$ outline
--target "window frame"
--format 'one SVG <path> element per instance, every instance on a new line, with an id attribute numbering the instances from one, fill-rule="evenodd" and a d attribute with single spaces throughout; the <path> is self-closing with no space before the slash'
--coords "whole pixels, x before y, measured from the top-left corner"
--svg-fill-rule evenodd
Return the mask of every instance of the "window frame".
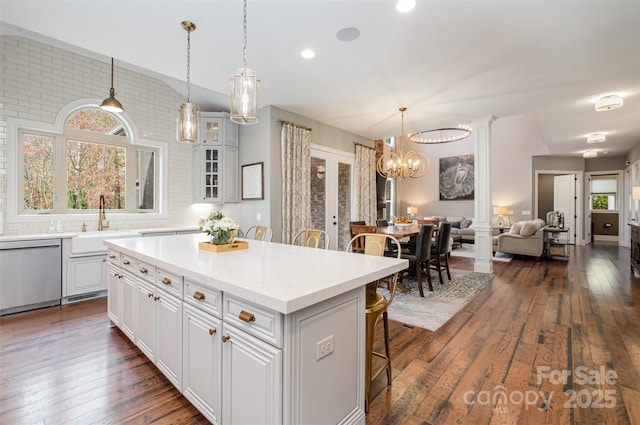
<path id="1" fill-rule="evenodd" d="M 591 213 L 619 213 L 621 208 L 620 189 L 621 185 L 619 177 L 617 174 L 600 174 L 598 175 L 591 175 L 589 182 L 589 209 Z M 616 184 L 616 192 L 592 192 L 593 180 L 615 180 Z M 613 197 L 614 204 L 615 204 L 613 209 L 593 209 L 593 201 L 595 196 L 605 196 L 609 198 Z"/>
<path id="2" fill-rule="evenodd" d="M 60 109 L 53 124 L 10 117 L 7 118 L 7 222 L 40 222 L 44 220 L 60 220 L 65 222 L 92 219 L 98 209 L 68 210 L 66 206 L 66 195 L 60 199 L 60 193 L 66 193 L 66 179 L 59 179 L 66 174 L 66 161 L 59 158 L 66 158 L 67 139 L 82 140 L 88 132 L 72 129 L 65 129 L 65 123 L 72 114 L 83 109 L 99 107 L 100 101 L 96 99 L 82 99 L 68 104 Z M 125 112 L 115 114 L 129 136 L 123 139 L 123 144 L 107 143 L 127 147 L 127 170 L 125 174 L 126 205 L 128 209 L 124 211 L 108 210 L 113 218 L 119 220 L 137 220 L 160 219 L 167 217 L 167 193 L 168 143 L 139 137 L 137 129 L 132 119 Z M 54 211 L 37 210 L 25 210 L 20 186 L 23 180 L 23 169 L 22 137 L 24 133 L 35 134 L 56 138 L 56 145 L 54 149 Z M 136 149 L 153 150 L 156 155 L 156 197 L 154 210 L 138 209 L 135 200 L 135 174 Z M 99 137 L 104 135 L 99 133 L 89 133 Z M 60 149 L 66 153 L 59 157 Z M 64 205 L 62 209 L 58 209 L 60 205 Z M 123 137 L 106 135 L 108 137 Z M 64 171 L 59 174 L 61 167 Z M 79 136 L 74 138 L 74 133 Z M 131 158 L 129 152 L 133 152 Z"/>

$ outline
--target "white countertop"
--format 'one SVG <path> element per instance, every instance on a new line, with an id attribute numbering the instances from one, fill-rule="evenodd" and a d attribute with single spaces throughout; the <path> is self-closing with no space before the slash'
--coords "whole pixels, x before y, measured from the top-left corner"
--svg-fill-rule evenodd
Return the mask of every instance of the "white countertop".
<path id="1" fill-rule="evenodd" d="M 249 248 L 245 250 L 217 253 L 198 249 L 198 242 L 207 240 L 204 234 L 183 235 L 148 238 L 139 237 L 107 240 L 104 244 L 115 250 L 152 263 L 163 269 L 195 280 L 244 299 L 286 314 L 293 312 L 362 286 L 372 281 L 408 267 L 408 261 L 385 257 L 381 257 L 249 240 Z"/>
<path id="2" fill-rule="evenodd" d="M 0 242 L 27 241 L 45 239 L 63 239 L 76 237 L 84 232 L 51 232 L 49 233 L 40 233 L 28 234 L 8 235 L 0 236 Z M 130 231 L 144 234 L 160 232 L 183 231 L 193 231 L 198 230 L 198 226 L 177 226 L 173 227 L 154 228 L 136 229 L 122 229 L 122 231 Z M 97 231 L 93 230 L 87 233 L 95 234 Z M 109 233 L 109 230 L 106 230 L 105 235 Z M 115 232 L 117 232 L 113 229 L 109 229 Z"/>

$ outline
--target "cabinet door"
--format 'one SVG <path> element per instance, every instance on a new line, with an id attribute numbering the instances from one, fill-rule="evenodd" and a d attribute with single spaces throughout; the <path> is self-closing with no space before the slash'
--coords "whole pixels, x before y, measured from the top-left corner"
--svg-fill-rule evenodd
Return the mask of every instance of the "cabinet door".
<path id="1" fill-rule="evenodd" d="M 238 166 L 239 160 L 237 147 L 229 146 L 224 146 L 224 178 L 223 182 L 224 186 L 224 202 L 239 202 L 239 177 Z"/>
<path id="2" fill-rule="evenodd" d="M 121 306 L 120 321 L 120 328 L 135 344 L 136 338 L 136 326 L 137 320 L 136 307 L 136 294 L 137 290 L 136 285 L 136 281 L 134 277 L 127 273 L 123 273 L 123 276 L 120 280 L 120 302 Z"/>
<path id="3" fill-rule="evenodd" d="M 120 281 L 123 277 L 122 270 L 118 267 L 109 264 L 107 275 L 107 286 L 108 292 L 107 297 L 108 317 L 114 325 L 118 326 L 120 322 L 120 315 L 121 307 L 120 300 L 121 296 L 120 285 Z"/>
<path id="4" fill-rule="evenodd" d="M 106 275 L 106 255 L 100 255 L 94 256 L 75 258 L 71 258 L 67 260 L 68 268 L 68 276 L 63 296 L 69 296 L 83 294 L 91 292 L 107 290 Z"/>
<path id="5" fill-rule="evenodd" d="M 183 395 L 209 420 L 215 424 L 220 424 L 221 387 L 222 383 L 221 374 L 221 321 L 187 304 L 184 304 L 183 325 L 183 340 L 184 344 L 183 359 Z"/>
<path id="6" fill-rule="evenodd" d="M 216 145 L 222 145 L 223 139 L 223 133 L 224 129 L 223 126 L 225 121 L 223 117 L 205 117 L 203 113 L 200 118 L 200 129 L 201 133 L 199 137 L 203 143 L 211 144 Z"/>
<path id="7" fill-rule="evenodd" d="M 155 339 L 156 331 L 156 319 L 155 308 L 156 302 L 154 301 L 155 291 L 153 287 L 145 282 L 137 279 L 136 303 L 137 317 L 137 321 L 136 344 L 141 351 L 155 364 L 155 349 L 156 343 Z"/>
<path id="8" fill-rule="evenodd" d="M 222 391 L 223 424 L 274 424 L 282 422 L 282 351 L 268 344 L 225 323 L 224 328 L 223 358 L 223 384 Z"/>
<path id="9" fill-rule="evenodd" d="M 194 193 L 194 202 L 222 202 L 222 188 L 220 184 L 222 177 L 222 148 L 203 145 L 193 147 Z"/>
<path id="10" fill-rule="evenodd" d="M 156 298 L 156 365 L 175 386 L 182 391 L 182 302 L 168 293 L 158 289 Z"/>

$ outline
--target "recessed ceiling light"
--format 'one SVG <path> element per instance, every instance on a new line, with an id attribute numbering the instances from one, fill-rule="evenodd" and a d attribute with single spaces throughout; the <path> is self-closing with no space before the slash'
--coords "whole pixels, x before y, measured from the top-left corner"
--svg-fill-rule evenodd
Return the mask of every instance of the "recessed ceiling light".
<path id="1" fill-rule="evenodd" d="M 607 139 L 604 133 L 599 132 L 597 133 L 593 133 L 587 136 L 587 143 L 598 143 L 603 142 Z"/>
<path id="2" fill-rule="evenodd" d="M 341 41 L 347 42 L 356 40 L 359 36 L 360 35 L 360 31 L 356 28 L 352 27 L 347 27 L 340 29 L 336 34 L 337 39 Z"/>
<path id="3" fill-rule="evenodd" d="M 404 13 L 408 12 L 414 9 L 416 5 L 416 1 L 414 0 L 399 0 L 396 5 L 397 12 L 398 11 Z"/>
<path id="4" fill-rule="evenodd" d="M 585 150 L 583 153 L 583 158 L 594 158 L 598 156 L 598 152 L 595 150 Z"/>
<path id="5" fill-rule="evenodd" d="M 315 53 L 313 50 L 309 49 L 306 49 L 301 52 L 301 56 L 306 59 L 310 59 L 315 57 Z"/>
<path id="6" fill-rule="evenodd" d="M 617 109 L 623 106 L 623 99 L 621 96 L 613 94 L 615 95 L 610 95 L 602 97 L 595 103 L 595 111 L 607 111 Z"/>

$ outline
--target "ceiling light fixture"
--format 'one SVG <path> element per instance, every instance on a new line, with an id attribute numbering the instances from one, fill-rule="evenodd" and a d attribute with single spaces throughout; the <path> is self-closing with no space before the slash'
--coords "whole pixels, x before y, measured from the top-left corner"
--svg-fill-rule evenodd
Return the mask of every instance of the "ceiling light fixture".
<path id="1" fill-rule="evenodd" d="M 623 106 L 623 97 L 616 95 L 609 95 L 600 98 L 595 104 L 595 111 L 607 111 L 617 109 Z"/>
<path id="2" fill-rule="evenodd" d="M 196 105 L 190 102 L 190 33 L 196 29 L 196 25 L 189 21 L 182 21 L 181 25 L 186 32 L 187 30 L 187 99 L 186 103 L 181 104 L 179 110 L 178 133 L 178 140 L 181 142 L 196 142 L 198 135 L 198 125 L 199 107 Z"/>
<path id="3" fill-rule="evenodd" d="M 114 60 L 112 56 L 111 61 L 111 82 L 110 93 L 109 97 L 104 100 L 100 106 L 104 110 L 115 113 L 119 113 L 124 111 L 122 104 L 115 98 L 115 93 L 113 79 L 114 81 Z"/>
<path id="4" fill-rule="evenodd" d="M 598 152 L 595 150 L 585 150 L 583 153 L 583 158 L 594 158 L 598 156 Z"/>
<path id="5" fill-rule="evenodd" d="M 396 8 L 398 12 L 405 13 L 410 11 L 414 9 L 416 5 L 416 0 L 398 0 L 397 5 L 396 3 Z"/>
<path id="6" fill-rule="evenodd" d="M 430 168 L 430 159 L 423 153 L 414 151 L 410 151 L 404 154 L 403 149 L 403 140 L 405 136 L 404 131 L 404 114 L 406 107 L 399 108 L 402 114 L 402 131 L 400 136 L 395 138 L 400 140 L 398 150 L 385 152 L 379 158 L 376 166 L 378 174 L 384 177 L 393 179 L 398 178 L 418 178 L 424 176 Z M 398 145 L 398 143 L 394 143 L 394 150 Z"/>
<path id="7" fill-rule="evenodd" d="M 306 49 L 301 52 L 301 56 L 306 59 L 310 59 L 315 57 L 315 52 L 311 49 Z"/>
<path id="8" fill-rule="evenodd" d="M 415 143 L 424 144 L 434 144 L 447 143 L 461 140 L 470 136 L 472 132 L 470 127 L 460 125 L 456 127 L 444 128 L 422 131 L 414 133 L 410 136 L 410 140 Z"/>
<path id="9" fill-rule="evenodd" d="M 246 67 L 246 60 L 247 32 L 247 1 L 244 0 L 243 7 L 243 68 L 238 69 L 231 79 L 231 121 L 241 124 L 249 125 L 258 123 L 258 85 L 260 81 L 255 71 Z"/>
<path id="10" fill-rule="evenodd" d="M 607 139 L 604 133 L 599 132 L 597 133 L 593 133 L 587 136 L 587 143 L 598 143 L 603 142 Z"/>

